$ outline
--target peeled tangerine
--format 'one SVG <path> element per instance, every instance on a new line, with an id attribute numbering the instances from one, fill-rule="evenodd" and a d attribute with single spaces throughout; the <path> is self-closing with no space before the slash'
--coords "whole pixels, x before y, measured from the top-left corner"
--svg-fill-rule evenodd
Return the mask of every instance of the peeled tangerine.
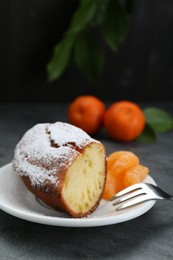
<path id="1" fill-rule="evenodd" d="M 104 191 L 103 196 L 104 199 L 108 200 L 121 190 L 133 184 L 138 183 L 143 181 L 148 174 L 149 170 L 148 168 L 140 164 L 139 158 L 133 153 L 129 151 L 120 151 L 110 154 L 107 158 L 107 179 Z"/>

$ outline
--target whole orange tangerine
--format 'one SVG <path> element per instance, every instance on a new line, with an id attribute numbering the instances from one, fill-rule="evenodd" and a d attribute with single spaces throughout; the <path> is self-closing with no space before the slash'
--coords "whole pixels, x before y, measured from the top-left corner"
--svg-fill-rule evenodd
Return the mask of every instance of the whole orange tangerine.
<path id="1" fill-rule="evenodd" d="M 107 110 L 104 117 L 104 124 L 105 128 L 110 136 L 114 139 L 119 141 L 123 141 L 127 142 L 132 140 L 139 136 L 142 132 L 144 128 L 146 120 L 144 114 L 142 110 L 136 103 L 128 101 L 120 101 L 112 104 Z"/>
<path id="2" fill-rule="evenodd" d="M 82 129 L 88 133 L 90 134 L 95 133 L 100 129 L 103 124 L 104 113 L 105 113 L 106 108 L 103 102 L 98 98 L 94 96 L 88 95 L 83 95 L 85 96 L 80 96 L 75 99 L 69 106 L 68 111 L 68 121 L 72 124 Z"/>

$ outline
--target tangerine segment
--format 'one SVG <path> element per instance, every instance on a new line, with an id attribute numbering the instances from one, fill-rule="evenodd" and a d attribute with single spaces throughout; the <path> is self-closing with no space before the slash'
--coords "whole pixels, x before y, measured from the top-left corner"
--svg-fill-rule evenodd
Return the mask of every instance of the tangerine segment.
<path id="1" fill-rule="evenodd" d="M 139 158 L 133 153 L 129 151 L 122 151 L 120 152 L 116 152 L 120 154 L 113 153 L 116 159 L 115 159 L 114 163 L 110 163 L 113 165 L 109 168 L 108 169 L 108 174 L 109 172 L 115 177 L 116 177 L 123 174 L 124 175 L 126 171 L 130 168 L 135 166 L 139 164 Z M 113 161 L 113 156 L 112 154 L 112 159 L 110 155 L 111 161 Z M 108 163 L 109 161 L 109 156 L 108 158 Z M 116 157 L 117 155 L 117 159 Z"/>
<path id="2" fill-rule="evenodd" d="M 149 169 L 148 168 L 144 166 L 139 164 L 140 165 L 137 165 L 133 167 L 126 171 L 125 175 L 124 176 L 124 186 L 127 187 L 134 184 L 142 182 L 148 174 L 149 173 Z"/>
<path id="3" fill-rule="evenodd" d="M 106 183 L 102 197 L 107 200 L 111 199 L 115 194 L 116 192 L 116 181 L 114 177 L 115 176 L 113 176 L 110 174 L 107 175 Z"/>
<path id="4" fill-rule="evenodd" d="M 125 152 L 123 151 L 118 151 L 111 153 L 107 158 L 107 167 L 109 171 L 112 167 L 114 163 L 119 157 L 121 155 Z"/>
<path id="5" fill-rule="evenodd" d="M 125 188 L 124 183 L 124 179 L 125 171 L 124 173 L 116 176 L 117 177 L 114 176 L 115 181 L 116 185 L 115 194 L 124 189 Z"/>
<path id="6" fill-rule="evenodd" d="M 142 182 L 147 175 L 149 171 L 150 170 L 146 167 L 140 164 L 139 158 L 133 153 L 129 151 L 116 151 L 118 152 L 114 152 L 107 157 L 107 178 L 103 196 L 104 199 L 108 200 L 114 196 L 114 195 L 123 189 L 133 184 L 137 183 Z"/>

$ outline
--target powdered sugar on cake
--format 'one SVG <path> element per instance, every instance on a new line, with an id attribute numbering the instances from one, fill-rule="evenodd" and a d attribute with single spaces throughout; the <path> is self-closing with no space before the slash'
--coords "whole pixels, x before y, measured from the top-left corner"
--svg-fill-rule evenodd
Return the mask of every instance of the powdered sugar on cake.
<path id="1" fill-rule="evenodd" d="M 76 127 L 69 124 L 60 122 L 57 122 L 53 124 L 44 123 L 46 124 L 38 124 L 26 132 L 21 141 L 17 144 L 14 155 L 13 165 L 14 171 L 18 174 L 22 176 L 28 176 L 30 179 L 32 187 L 41 187 L 42 184 L 48 181 L 54 184 L 58 185 L 58 178 L 57 173 L 62 169 L 66 169 L 78 155 L 79 151 L 74 149 L 71 144 L 74 143 L 77 148 L 81 149 L 92 142 L 98 142 L 83 131 Z M 57 145 L 57 147 L 52 147 L 51 142 Z"/>
<path id="2" fill-rule="evenodd" d="M 91 141 L 97 141 L 95 140 L 94 140 L 85 132 L 77 127 L 74 126 L 67 123 L 59 122 L 57 122 L 53 124 L 50 124 L 47 128 L 50 133 L 50 137 L 57 145 L 62 146 L 72 143 L 75 143 L 76 146 L 80 148 L 82 148 L 89 143 L 93 142 Z"/>

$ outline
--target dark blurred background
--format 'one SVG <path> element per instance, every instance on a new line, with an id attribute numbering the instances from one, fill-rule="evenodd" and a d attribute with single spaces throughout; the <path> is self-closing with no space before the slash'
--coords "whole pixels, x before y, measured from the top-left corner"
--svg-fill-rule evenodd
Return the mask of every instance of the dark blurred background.
<path id="1" fill-rule="evenodd" d="M 81 94 L 93 94 L 105 100 L 112 100 L 127 99 L 137 101 L 173 101 L 173 0 L 138 0 L 134 12 L 129 18 L 129 26 L 128 35 L 126 39 L 122 44 L 117 54 L 113 53 L 105 47 L 106 57 L 106 62 L 103 72 L 97 82 L 96 86 L 91 85 L 79 72 L 75 67 L 70 67 L 59 80 L 51 84 L 47 84 L 46 69 L 46 65 L 52 54 L 53 47 L 61 37 L 68 26 L 71 18 L 78 5 L 79 1 L 73 0 L 0 0 L 0 86 L 1 88 L 0 101 L 52 101 L 63 102 L 69 101 Z"/>

